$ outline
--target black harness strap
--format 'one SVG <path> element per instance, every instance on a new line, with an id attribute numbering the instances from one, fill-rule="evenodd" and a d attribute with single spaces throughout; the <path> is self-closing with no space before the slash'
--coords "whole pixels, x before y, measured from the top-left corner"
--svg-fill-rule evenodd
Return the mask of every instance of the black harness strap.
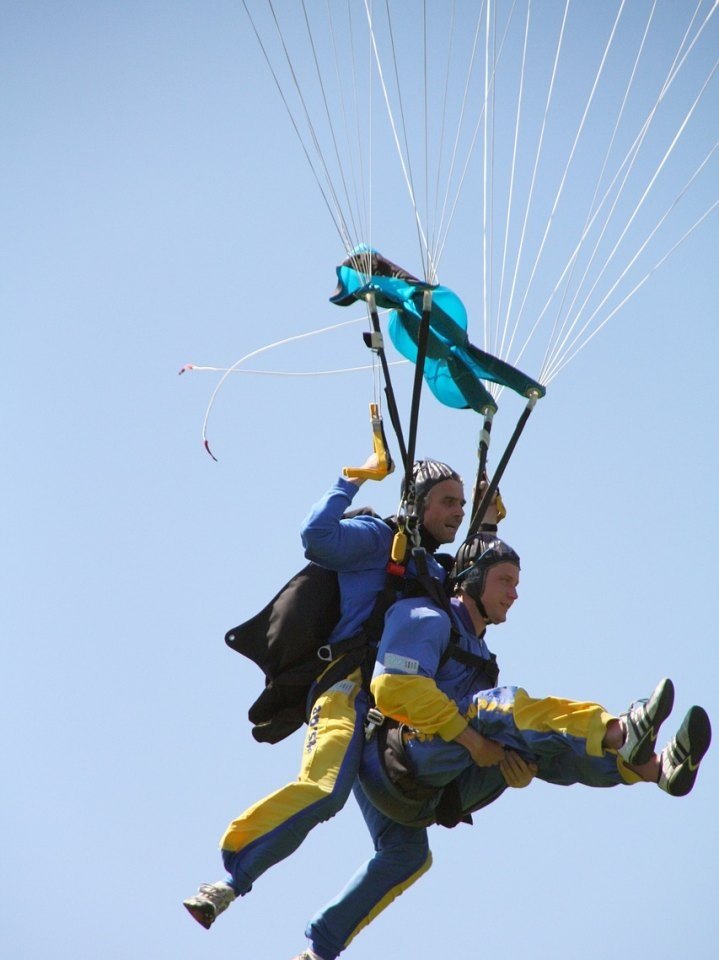
<path id="1" fill-rule="evenodd" d="M 499 675 L 499 670 L 496 655 L 490 654 L 490 658 L 485 658 L 478 654 L 474 654 L 461 648 L 458 644 L 451 640 L 447 648 L 444 652 L 440 660 L 440 666 L 444 665 L 449 659 L 453 659 L 465 665 L 485 673 L 490 681 L 492 687 L 496 686 Z"/>
<path id="2" fill-rule="evenodd" d="M 387 717 L 378 732 L 377 745 L 381 764 L 388 779 L 402 794 L 413 800 L 428 800 L 439 798 L 434 810 L 435 823 L 451 829 L 461 823 L 473 824 L 471 814 L 463 812 L 458 782 L 454 780 L 442 788 L 422 784 L 418 781 L 410 759 L 405 749 L 404 736 L 409 727 Z"/>

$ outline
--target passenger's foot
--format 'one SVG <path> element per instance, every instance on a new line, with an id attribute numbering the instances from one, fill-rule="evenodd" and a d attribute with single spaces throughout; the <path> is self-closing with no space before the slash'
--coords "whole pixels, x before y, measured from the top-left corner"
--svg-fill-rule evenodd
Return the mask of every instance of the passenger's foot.
<path id="1" fill-rule="evenodd" d="M 219 881 L 215 883 L 200 885 L 197 894 L 183 901 L 183 904 L 194 919 L 206 929 L 209 929 L 219 914 L 225 911 L 237 896 L 232 887 L 224 881 Z"/>
<path id="2" fill-rule="evenodd" d="M 672 709 L 674 698 L 674 688 L 671 679 L 663 679 L 657 686 L 648 699 L 635 702 L 627 713 L 620 717 L 626 732 L 626 740 L 617 753 L 629 764 L 638 765 L 646 763 L 653 756 L 660 726 L 669 715 Z"/>
<path id="3" fill-rule="evenodd" d="M 690 792 L 696 779 L 699 765 L 711 742 L 711 727 L 708 715 L 702 707 L 692 706 L 688 712 L 677 733 L 663 750 L 659 758 L 660 768 L 658 784 L 661 789 L 673 796 L 684 796 Z"/>

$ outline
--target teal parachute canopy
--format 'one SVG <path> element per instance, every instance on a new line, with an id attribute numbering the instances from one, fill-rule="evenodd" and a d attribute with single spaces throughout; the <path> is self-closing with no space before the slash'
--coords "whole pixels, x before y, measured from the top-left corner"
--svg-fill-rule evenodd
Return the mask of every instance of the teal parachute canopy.
<path id="1" fill-rule="evenodd" d="M 330 300 L 340 305 L 346 305 L 373 294 L 378 305 L 392 311 L 389 323 L 390 338 L 399 352 L 412 362 L 416 362 L 424 293 L 430 289 L 432 297 L 427 348 L 424 364 L 424 377 L 431 391 L 440 402 L 453 408 L 470 408 L 480 413 L 496 409 L 496 403 L 480 380 L 488 380 L 506 387 L 526 397 L 543 397 L 546 391 L 542 385 L 505 362 L 472 345 L 468 339 L 466 309 L 457 295 L 445 286 L 428 284 L 410 275 L 367 246 L 361 245 L 337 268 L 338 286 Z"/>

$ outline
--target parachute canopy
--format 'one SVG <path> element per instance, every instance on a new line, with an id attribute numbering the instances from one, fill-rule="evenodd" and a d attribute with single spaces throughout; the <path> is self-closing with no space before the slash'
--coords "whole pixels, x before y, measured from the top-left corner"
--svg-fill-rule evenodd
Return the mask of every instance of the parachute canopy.
<path id="1" fill-rule="evenodd" d="M 717 109 L 719 4 L 714 0 L 677 3 L 667 0 L 538 3 L 531 0 L 396 0 L 309 4 L 302 0 L 242 0 L 252 28 L 319 192 L 348 257 L 361 241 L 402 250 L 401 259 L 416 235 L 418 274 L 430 285 L 439 283 L 448 260 L 456 277 L 471 262 L 471 284 L 462 289 L 481 349 L 529 371 L 547 385 L 632 298 L 667 259 L 717 208 Z M 503 387 L 494 381 L 488 391 L 497 399 Z M 407 303 L 419 300 L 404 289 Z M 446 341 L 462 350 L 451 334 Z"/>

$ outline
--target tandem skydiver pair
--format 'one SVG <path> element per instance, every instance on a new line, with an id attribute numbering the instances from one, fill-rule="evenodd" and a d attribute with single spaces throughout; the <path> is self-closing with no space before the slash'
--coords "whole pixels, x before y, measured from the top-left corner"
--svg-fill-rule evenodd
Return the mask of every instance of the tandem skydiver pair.
<path id="1" fill-rule="evenodd" d="M 231 823 L 220 842 L 228 880 L 201 886 L 197 894 L 185 901 L 186 909 L 206 928 L 270 866 L 294 851 L 313 826 L 337 813 L 353 789 L 374 841 L 375 852 L 342 893 L 308 923 L 305 959 L 335 960 L 357 933 L 428 869 L 432 862 L 426 835 L 450 783 L 461 820 L 500 796 L 507 786 L 526 786 L 534 774 L 552 783 L 605 786 L 653 780 L 668 794 L 684 795 L 692 788 L 700 761 L 710 743 L 710 721 L 701 707 L 692 707 L 677 733 L 658 756 L 655 752 L 656 733 L 673 706 L 672 682 L 662 681 L 651 696 L 617 717 L 596 704 L 550 698 L 534 699 L 519 687 L 497 687 L 496 663 L 483 638 L 487 625 L 503 622 L 517 595 L 519 557 L 487 528 L 460 549 L 452 575 L 454 599 L 401 595 L 387 613 L 369 692 L 359 666 L 309 702 L 309 718 L 299 778 L 253 806 Z M 391 526 L 372 514 L 344 517 L 362 481 L 339 478 L 305 521 L 302 537 L 308 559 L 338 572 L 341 615 L 328 643 L 344 640 L 362 625 L 385 583 L 393 534 Z M 464 493 L 458 473 L 435 460 L 415 464 L 421 537 L 429 570 L 438 583 L 446 581 L 446 568 L 434 559 L 439 545 L 453 541 L 463 520 Z M 393 781 L 384 752 L 389 738 L 381 728 L 367 741 L 366 720 L 373 698 L 380 713 L 388 718 L 413 775 L 413 787 Z M 467 655 L 465 660 L 443 656 L 452 643 Z"/>

